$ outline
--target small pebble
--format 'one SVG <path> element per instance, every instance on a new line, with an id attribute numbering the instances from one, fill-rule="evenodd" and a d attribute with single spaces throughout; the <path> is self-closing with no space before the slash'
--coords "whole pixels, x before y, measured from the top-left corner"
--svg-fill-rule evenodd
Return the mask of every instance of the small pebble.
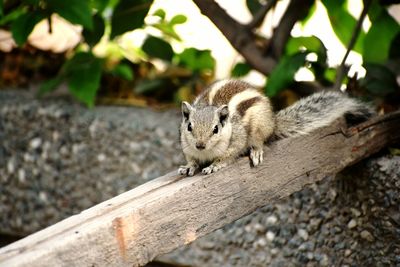
<path id="1" fill-rule="evenodd" d="M 305 241 L 307 241 L 309 237 L 309 235 L 307 231 L 303 229 L 298 229 L 297 234 Z"/>
<path id="2" fill-rule="evenodd" d="M 98 155 L 97 158 L 99 162 L 103 162 L 106 158 L 106 155 L 102 153 Z"/>
<path id="3" fill-rule="evenodd" d="M 32 139 L 29 144 L 30 148 L 32 149 L 36 149 L 40 147 L 42 143 L 42 142 L 41 138 L 37 137 L 37 138 Z"/>
<path id="4" fill-rule="evenodd" d="M 274 240 L 275 236 L 276 236 L 274 232 L 270 231 L 269 230 L 266 234 L 266 237 L 268 241 L 272 242 Z"/>
<path id="5" fill-rule="evenodd" d="M 344 253 L 345 257 L 347 257 L 351 255 L 352 253 L 353 252 L 349 249 L 346 249 Z"/>
<path id="6" fill-rule="evenodd" d="M 276 216 L 272 215 L 270 216 L 268 216 L 266 220 L 266 223 L 269 225 L 274 225 L 278 220 L 278 218 Z"/>
<path id="7" fill-rule="evenodd" d="M 370 242 L 373 242 L 375 238 L 373 236 L 369 231 L 365 230 L 363 230 L 360 234 L 361 238 L 362 238 Z"/>
<path id="8" fill-rule="evenodd" d="M 357 224 L 356 220 L 352 219 L 348 222 L 347 227 L 350 229 L 352 229 L 356 227 L 357 225 Z"/>

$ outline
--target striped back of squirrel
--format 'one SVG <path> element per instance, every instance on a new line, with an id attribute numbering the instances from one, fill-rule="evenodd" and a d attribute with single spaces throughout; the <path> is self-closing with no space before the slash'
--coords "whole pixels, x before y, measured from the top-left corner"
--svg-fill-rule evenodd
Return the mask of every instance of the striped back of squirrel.
<path id="1" fill-rule="evenodd" d="M 269 100 L 263 93 L 256 89 L 246 82 L 238 80 L 222 80 L 212 84 L 199 95 L 194 101 L 193 106 L 197 107 L 206 106 L 214 106 L 218 107 L 224 105 L 228 105 L 228 108 L 231 115 L 235 114 L 240 117 L 247 128 L 251 128 L 251 124 L 257 123 L 253 118 L 261 116 L 272 117 L 272 108 Z"/>

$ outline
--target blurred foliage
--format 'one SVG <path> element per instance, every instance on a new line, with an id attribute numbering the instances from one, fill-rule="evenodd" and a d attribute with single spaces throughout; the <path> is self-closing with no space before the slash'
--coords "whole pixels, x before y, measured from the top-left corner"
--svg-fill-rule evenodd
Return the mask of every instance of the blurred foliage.
<path id="1" fill-rule="evenodd" d="M 400 103 L 400 88 L 395 76 L 400 77 L 400 25 L 388 12 L 389 4 L 400 4 L 399 0 L 387 1 L 372 0 L 367 15 L 372 24 L 367 32 L 362 28 L 358 35 L 354 46 L 352 50 L 361 54 L 366 72 L 366 76 L 355 80 L 351 77 L 346 77 L 348 91 L 353 94 L 361 96 L 365 99 L 380 99 L 384 102 L 389 102 L 395 99 Z M 307 68 L 312 72 L 317 82 L 327 88 L 334 85 L 338 69 L 328 65 L 327 50 L 323 42 L 315 36 L 303 36 L 299 37 L 291 37 L 287 43 L 284 55 L 280 59 L 278 64 L 266 80 L 265 93 L 273 98 L 293 85 L 295 80 L 294 75 L 301 68 Z M 321 0 L 322 4 L 326 9 L 333 32 L 343 45 L 347 48 L 352 37 L 359 18 L 353 17 L 349 11 L 350 0 Z M 250 12 L 255 15 L 265 2 L 260 0 L 246 0 L 247 6 Z M 246 75 L 249 71 L 241 61 L 232 69 L 232 75 L 238 77 Z M 313 18 L 316 8 L 315 2 L 305 19 L 299 22 L 304 26 Z"/>
<path id="2" fill-rule="evenodd" d="M 52 70 L 46 67 L 53 77 L 42 84 L 40 95 L 56 89 L 61 83 L 67 83 L 70 92 L 75 98 L 89 106 L 93 106 L 99 94 L 105 102 L 110 96 L 125 99 L 134 99 L 133 103 L 141 105 L 150 101 L 166 102 L 186 100 L 191 97 L 213 78 L 216 63 L 209 50 L 204 51 L 193 48 L 177 49 L 183 40 L 174 27 L 186 23 L 187 19 L 184 15 L 177 15 L 169 18 L 164 10 L 156 10 L 149 14 L 153 0 L 91 0 L 87 1 L 73 0 L 0 0 L 0 27 L 10 30 L 17 44 L 31 50 L 25 43 L 34 26 L 44 18 L 51 24 L 51 15 L 55 13 L 72 23 L 83 26 L 83 41 L 74 49 L 73 53 L 66 53 L 67 59 L 64 63 L 58 61 Z M 372 0 L 367 15 L 372 24 L 368 30 L 362 29 L 356 37 L 356 41 L 352 50 L 361 54 L 366 72 L 366 76 L 362 78 L 346 76 L 344 80 L 350 93 L 369 99 L 378 99 L 386 103 L 400 98 L 400 88 L 396 79 L 400 74 L 400 26 L 388 12 L 388 6 L 400 2 L 395 0 L 386 1 Z M 291 36 L 288 41 L 279 62 L 268 78 L 264 90 L 269 97 L 276 97 L 296 83 L 295 74 L 302 68 L 306 68 L 312 72 L 318 84 L 325 87 L 333 87 L 337 78 L 338 69 L 328 65 L 326 44 L 316 36 Z M 354 34 L 359 18 L 352 15 L 349 9 L 350 0 L 321 0 L 320 2 L 326 9 L 333 32 L 341 43 L 347 47 Z M 137 29 L 145 29 L 147 34 L 141 47 L 128 48 L 120 46 L 121 35 Z M 253 67 L 245 62 L 239 62 L 231 69 L 231 77 L 242 77 L 249 74 Z M 251 15 L 256 15 L 265 3 L 265 0 L 245 0 Z M 105 55 L 101 58 L 94 53 L 95 47 L 105 39 L 108 43 Z M 313 18 L 317 9 L 315 2 L 306 17 L 298 23 L 304 26 Z M 13 68 L 4 75 L 12 78 L 17 68 Z M 265 37 L 257 35 L 267 47 L 269 40 Z M 1 55 L 5 59 L 0 65 L 10 62 L 10 57 Z M 14 53 L 18 65 L 20 55 Z M 346 75 L 349 67 L 345 67 Z M 58 70 L 54 76 L 54 69 Z"/>
<path id="3" fill-rule="evenodd" d="M 134 98 L 150 94 L 159 101 L 179 101 L 192 95 L 201 87 L 213 78 L 215 62 L 209 51 L 203 51 L 192 48 L 188 48 L 181 52 L 175 50 L 171 42 L 181 42 L 182 38 L 176 33 L 175 26 L 186 22 L 187 18 L 183 15 L 177 15 L 168 20 L 164 10 L 157 10 L 152 14 L 148 14 L 153 0 L 92 0 L 88 1 L 72 0 L 6 0 L 0 2 L 0 27 L 10 30 L 15 41 L 20 47 L 25 44 L 29 35 L 37 23 L 46 18 L 51 25 L 51 15 L 56 13 L 71 23 L 81 25 L 83 29 L 83 41 L 75 48 L 73 54 L 69 53 L 65 62 L 60 66 L 57 74 L 42 84 L 39 91 L 40 95 L 53 91 L 62 83 L 67 83 L 70 92 L 76 99 L 90 107 L 95 104 L 96 98 L 100 93 L 103 97 Z M 132 51 L 125 51 L 119 44 L 120 36 L 133 30 L 153 28 L 152 34 L 148 34 L 141 46 L 136 48 Z M 93 50 L 104 38 L 109 42 L 107 55 L 103 58 L 97 57 Z M 151 23 L 145 23 L 145 16 L 151 16 L 156 19 Z M 134 60 L 129 61 L 130 53 L 134 53 Z M 143 101 L 133 99 L 133 103 L 143 103 Z M 162 66 L 161 70 L 155 66 Z"/>

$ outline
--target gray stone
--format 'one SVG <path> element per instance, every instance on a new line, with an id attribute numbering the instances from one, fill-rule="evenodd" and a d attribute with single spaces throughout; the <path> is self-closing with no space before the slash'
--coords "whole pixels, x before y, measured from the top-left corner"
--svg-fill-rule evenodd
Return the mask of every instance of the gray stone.
<path id="1" fill-rule="evenodd" d="M 367 230 L 363 230 L 360 234 L 361 238 L 362 238 L 370 242 L 373 242 L 375 239 L 373 235 L 368 231 Z"/>

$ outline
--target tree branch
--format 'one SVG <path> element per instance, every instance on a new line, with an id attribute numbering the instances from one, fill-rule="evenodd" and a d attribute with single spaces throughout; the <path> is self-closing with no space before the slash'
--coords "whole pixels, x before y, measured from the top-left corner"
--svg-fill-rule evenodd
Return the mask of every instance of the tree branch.
<path id="1" fill-rule="evenodd" d="M 247 27 L 251 29 L 253 29 L 260 26 L 264 20 L 265 17 L 269 10 L 276 5 L 277 0 L 269 0 L 254 16 L 251 22 L 247 24 Z"/>
<path id="2" fill-rule="evenodd" d="M 253 68 L 266 75 L 270 74 L 277 63 L 274 59 L 265 55 L 260 47 L 257 46 L 256 42 L 256 38 L 250 29 L 245 25 L 239 23 L 227 14 L 225 10 L 220 7 L 217 3 L 212 0 L 192 0 L 199 8 L 202 14 L 208 17 L 224 35 L 232 45 L 246 60 Z"/>
<path id="3" fill-rule="evenodd" d="M 313 0 L 291 0 L 284 14 L 281 19 L 279 24 L 274 30 L 273 36 L 271 40 L 270 46 L 268 48 L 268 54 L 274 58 L 279 59 L 283 53 L 287 42 L 290 36 L 291 31 L 296 22 L 305 17 L 308 13 L 310 8 L 314 2 Z"/>
<path id="4" fill-rule="evenodd" d="M 364 2 L 364 6 L 361 14 L 354 29 L 351 39 L 347 47 L 347 50 L 342 60 L 342 61 L 337 70 L 337 73 L 335 83 L 333 87 L 334 90 L 340 90 L 340 88 L 342 84 L 343 79 L 347 72 L 346 70 L 347 68 L 345 64 L 348 56 L 350 52 L 353 48 L 355 44 L 361 30 L 362 26 L 362 24 L 368 12 L 368 10 L 372 2 L 372 0 L 365 0 Z"/>

